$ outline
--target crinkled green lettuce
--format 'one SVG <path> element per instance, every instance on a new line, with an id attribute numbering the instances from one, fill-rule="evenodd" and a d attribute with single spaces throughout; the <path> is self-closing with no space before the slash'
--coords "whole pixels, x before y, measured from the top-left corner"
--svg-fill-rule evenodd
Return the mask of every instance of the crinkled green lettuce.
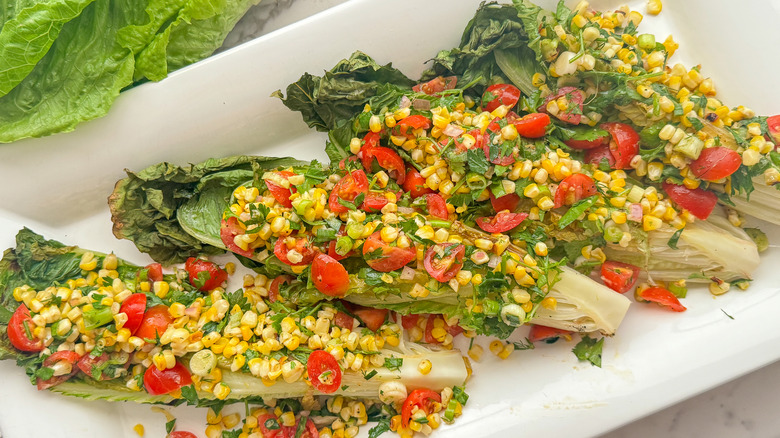
<path id="1" fill-rule="evenodd" d="M 139 250 L 148 254 L 155 260 L 164 264 L 170 264 L 182 262 L 191 256 L 202 254 L 218 254 L 224 252 L 219 235 L 220 219 L 233 189 L 243 182 L 253 179 L 254 170 L 300 165 L 300 161 L 290 158 L 270 158 L 255 156 L 234 156 L 220 159 L 211 159 L 196 165 L 179 166 L 168 163 L 153 165 L 139 172 L 127 171 L 128 177 L 119 181 L 109 199 L 115 237 L 132 240 Z"/>
<path id="2" fill-rule="evenodd" d="M 225 37 L 245 11 L 260 0 L 138 0 L 105 0 L 93 2 L 86 0 L 53 0 L 35 3 L 20 0 L 15 7 L 4 3 L 0 8 L 3 27 L 0 31 L 0 142 L 10 142 L 29 137 L 36 137 L 73 130 L 78 123 L 104 115 L 120 92 L 142 80 L 160 80 L 172 71 L 208 56 L 221 45 Z"/>
<path id="3" fill-rule="evenodd" d="M 350 120 L 355 114 L 360 112 L 368 101 L 375 96 L 381 95 L 392 89 L 410 90 L 414 82 L 390 64 L 381 66 L 365 53 L 357 51 L 348 59 L 343 60 L 320 77 L 306 73 L 296 82 L 287 87 L 285 98 L 279 90 L 274 95 L 280 98 L 289 109 L 300 112 L 308 126 L 321 131 L 333 130 L 339 120 Z"/>

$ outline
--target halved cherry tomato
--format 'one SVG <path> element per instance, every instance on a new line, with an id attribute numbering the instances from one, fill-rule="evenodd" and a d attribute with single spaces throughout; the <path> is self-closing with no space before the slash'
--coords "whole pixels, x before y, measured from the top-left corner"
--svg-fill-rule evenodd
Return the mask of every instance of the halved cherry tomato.
<path id="1" fill-rule="evenodd" d="M 522 92 L 515 86 L 508 84 L 495 84 L 488 87 L 483 94 L 481 103 L 484 110 L 490 112 L 502 105 L 504 105 L 510 108 L 514 107 L 519 100 Z"/>
<path id="2" fill-rule="evenodd" d="M 539 138 L 545 136 L 547 127 L 552 123 L 549 115 L 545 113 L 532 113 L 512 121 L 519 135 L 526 138 Z"/>
<path id="3" fill-rule="evenodd" d="M 166 305 L 159 305 L 147 309 L 144 315 L 142 323 L 135 332 L 135 336 L 140 338 L 153 340 L 165 333 L 169 325 L 173 323 L 173 319 L 170 314 Z"/>
<path id="4" fill-rule="evenodd" d="M 426 417 L 430 413 L 434 402 L 441 403 L 441 398 L 440 394 L 429 389 L 414 389 L 408 396 L 404 402 L 402 408 L 402 424 L 404 428 L 408 427 L 410 421 L 415 407 L 422 410 L 426 413 Z"/>
<path id="5" fill-rule="evenodd" d="M 268 298 L 270 302 L 275 302 L 279 300 L 280 294 L 279 288 L 282 283 L 289 283 L 292 281 L 292 277 L 287 275 L 282 275 L 275 278 L 271 283 L 268 290 L 269 294 Z"/>
<path id="6" fill-rule="evenodd" d="M 354 318 L 346 313 L 342 311 L 337 311 L 333 321 L 335 325 L 343 329 L 347 329 L 351 330 L 354 326 Z"/>
<path id="7" fill-rule="evenodd" d="M 381 135 L 380 133 L 376 132 L 369 131 L 363 138 L 363 143 L 361 149 L 364 148 L 376 147 L 380 145 Z M 370 168 L 366 168 L 366 171 L 370 171 Z"/>
<path id="8" fill-rule="evenodd" d="M 318 249 L 312 245 L 306 237 L 279 237 L 274 246 L 274 255 L 282 262 L 291 266 L 301 266 L 310 264 L 311 262 L 318 253 Z M 296 263 L 291 262 L 288 257 L 288 253 L 292 250 L 297 251 L 302 257 L 301 261 Z M 293 239 L 294 243 L 291 248 L 287 245 L 288 239 Z"/>
<path id="9" fill-rule="evenodd" d="M 681 304 L 676 296 L 668 290 L 660 287 L 650 287 L 638 293 L 641 299 L 656 303 L 673 311 L 680 312 L 687 310 L 687 308 Z"/>
<path id="10" fill-rule="evenodd" d="M 430 246 L 424 255 L 424 266 L 426 270 L 433 278 L 442 283 L 447 282 L 453 278 L 461 269 L 463 265 L 463 259 L 465 252 L 465 246 L 461 244 L 449 243 L 443 243 Z"/>
<path id="11" fill-rule="evenodd" d="M 368 192 L 362 205 L 361 208 L 362 209 L 369 213 L 375 213 L 380 212 L 383 207 L 388 204 L 388 199 L 384 194 L 375 192 Z"/>
<path id="12" fill-rule="evenodd" d="M 584 159 L 586 163 L 599 167 L 603 161 L 606 161 L 610 169 L 615 169 L 616 163 L 615 159 L 608 145 L 603 145 L 590 149 L 586 150 Z"/>
<path id="13" fill-rule="evenodd" d="M 416 250 L 413 245 L 408 248 L 400 248 L 384 242 L 381 237 L 380 232 L 375 232 L 364 242 L 362 251 L 367 264 L 372 268 L 381 272 L 390 272 L 401 268 L 412 261 L 416 258 Z"/>
<path id="14" fill-rule="evenodd" d="M 611 137 L 611 136 L 608 132 L 604 132 L 605 135 L 594 138 L 590 140 L 571 138 L 563 142 L 572 149 L 585 150 L 592 149 L 600 146 L 607 145 Z M 590 131 L 596 130 L 597 129 L 592 127 Z M 584 131 L 583 134 L 589 131 Z"/>
<path id="15" fill-rule="evenodd" d="M 767 118 L 767 123 L 769 135 L 776 145 L 780 145 L 780 115 L 776 115 Z"/>
<path id="16" fill-rule="evenodd" d="M 316 288 L 321 292 L 329 296 L 336 297 L 343 296 L 349 289 L 350 282 L 348 272 L 340 262 L 325 254 L 320 253 L 313 260 L 311 270 L 311 279 Z"/>
<path id="17" fill-rule="evenodd" d="M 132 336 L 142 323 L 144 314 L 146 310 L 147 298 L 145 294 L 141 293 L 134 293 L 124 300 L 120 308 L 120 313 L 125 313 L 127 316 L 127 320 L 123 326 L 123 328 L 130 330 Z"/>
<path id="18" fill-rule="evenodd" d="M 519 205 L 521 198 L 515 193 L 510 193 L 503 196 L 496 198 L 490 190 L 489 193 L 491 204 L 496 212 L 504 210 L 508 210 L 513 213 Z"/>
<path id="19" fill-rule="evenodd" d="M 153 365 L 148 368 L 144 374 L 144 386 L 147 392 L 152 395 L 158 395 L 167 394 L 188 385 L 192 384 L 192 379 L 190 374 L 186 367 L 177 362 L 173 368 L 166 369 L 161 371 L 157 367 Z"/>
<path id="20" fill-rule="evenodd" d="M 510 230 L 516 227 L 524 220 L 528 217 L 528 213 L 513 213 L 506 211 L 501 211 L 492 217 L 481 217 L 476 219 L 476 224 L 483 230 L 490 233 L 502 233 Z"/>
<path id="21" fill-rule="evenodd" d="M 261 432 L 261 436 L 264 438 L 282 438 L 281 434 L 282 430 L 277 416 L 272 413 L 269 413 L 258 416 L 258 426 Z"/>
<path id="22" fill-rule="evenodd" d="M 346 170 L 347 164 L 350 164 L 360 162 L 360 158 L 359 158 L 355 155 L 351 155 L 339 161 L 338 169 L 342 170 Z"/>
<path id="23" fill-rule="evenodd" d="M 42 340 L 32 337 L 32 331 L 35 327 L 30 314 L 29 310 L 25 304 L 20 304 L 11 317 L 7 326 L 7 332 L 10 342 L 16 349 L 27 352 L 38 352 L 43 350 L 44 346 Z"/>
<path id="24" fill-rule="evenodd" d="M 411 131 L 418 129 L 428 129 L 431 125 L 431 119 L 425 116 L 418 114 L 408 116 L 398 121 L 392 131 L 394 135 L 410 137 L 414 133 Z"/>
<path id="25" fill-rule="evenodd" d="M 435 344 L 440 343 L 433 335 L 433 330 L 435 327 L 437 318 L 443 321 L 443 317 L 440 315 L 436 315 L 432 314 L 427 316 L 426 325 L 425 323 L 424 339 L 425 343 L 431 344 Z"/>
<path id="26" fill-rule="evenodd" d="M 536 111 L 547 112 L 547 104 L 552 101 L 564 96 L 565 96 L 568 102 L 568 109 L 559 112 L 554 116 L 565 122 L 576 125 L 580 123 L 582 116 L 583 103 L 585 95 L 583 91 L 577 88 L 568 86 L 570 87 L 561 87 L 557 92 L 546 97 L 542 104 Z"/>
<path id="27" fill-rule="evenodd" d="M 594 179 L 589 176 L 581 173 L 575 173 L 563 179 L 557 188 L 554 197 L 554 207 L 558 208 L 564 205 L 571 205 L 582 199 L 595 195 L 597 192 Z"/>
<path id="28" fill-rule="evenodd" d="M 606 130 L 611 134 L 612 140 L 609 146 L 611 152 L 615 160 L 614 168 L 619 169 L 629 169 L 631 160 L 639 153 L 639 142 L 640 138 L 638 133 L 630 126 L 623 123 L 611 122 L 601 124 L 600 127 Z"/>
<path id="29" fill-rule="evenodd" d="M 601 278 L 606 286 L 619 293 L 624 293 L 633 287 L 637 280 L 640 272 L 640 268 L 634 265 L 613 261 L 605 261 L 601 267 Z"/>
<path id="30" fill-rule="evenodd" d="M 742 162 L 740 155 L 735 151 L 729 148 L 720 146 L 703 149 L 698 158 L 690 163 L 689 167 L 693 174 L 698 178 L 707 181 L 715 181 L 729 176 L 738 170 Z"/>
<path id="31" fill-rule="evenodd" d="M 101 353 L 100 355 L 94 356 L 91 354 L 86 354 L 78 360 L 77 366 L 84 374 L 95 380 L 104 380 L 105 378 L 102 371 L 105 363 L 109 360 L 109 356 L 105 353 Z M 100 373 L 96 378 L 95 371 L 99 369 Z"/>
<path id="32" fill-rule="evenodd" d="M 198 438 L 196 435 L 190 432 L 186 431 L 173 431 L 166 437 L 169 438 Z"/>
<path id="33" fill-rule="evenodd" d="M 333 213 L 340 214 L 349 211 L 349 207 L 339 204 L 339 199 L 349 202 L 353 202 L 360 194 L 367 194 L 369 187 L 369 182 L 363 170 L 354 170 L 337 182 L 330 195 L 329 200 L 329 208 Z"/>
<path id="34" fill-rule="evenodd" d="M 378 309 L 355 305 L 352 313 L 370 330 L 376 332 L 385 322 L 389 311 L 386 309 Z"/>
<path id="35" fill-rule="evenodd" d="M 405 166 L 403 161 L 397 153 L 388 147 L 376 146 L 372 147 L 364 146 L 360 152 L 363 165 L 367 172 L 371 172 L 374 160 L 378 163 L 379 167 L 388 171 L 389 176 L 393 178 L 400 184 L 404 183 L 406 176 Z"/>
<path id="36" fill-rule="evenodd" d="M 264 438 L 268 438 L 270 436 L 275 436 L 278 438 L 319 438 L 319 433 L 315 425 L 312 420 L 307 418 L 307 421 L 304 429 L 301 435 L 297 436 L 296 437 L 296 433 L 300 424 L 300 419 L 297 420 L 295 425 L 291 426 L 284 426 L 282 425 L 278 434 L 279 435 L 263 435 Z"/>
<path id="37" fill-rule="evenodd" d="M 446 202 L 442 196 L 435 193 L 425 195 L 426 199 L 428 212 L 431 216 L 446 220 L 448 219 L 449 215 L 446 204 Z"/>
<path id="38" fill-rule="evenodd" d="M 532 324 L 529 333 L 528 340 L 533 343 L 540 341 L 543 341 L 549 344 L 556 342 L 561 337 L 570 337 L 572 332 L 566 330 L 544 326 L 542 325 Z"/>
<path id="39" fill-rule="evenodd" d="M 47 380 L 37 379 L 37 390 L 43 390 L 55 386 L 67 380 L 75 374 L 80 369 L 75 365 L 81 357 L 78 353 L 68 350 L 62 350 L 52 354 L 44 360 L 43 365 L 45 367 L 51 367 L 59 362 L 65 362 L 71 366 L 71 372 L 69 373 L 57 376 L 53 376 Z"/>
<path id="40" fill-rule="evenodd" d="M 289 188 L 285 188 L 276 184 L 267 178 L 265 182 L 272 196 L 283 206 L 290 209 L 292 206 L 290 199 L 292 193 L 296 192 L 295 188 L 291 186 Z M 282 179 L 286 179 L 296 174 L 285 170 L 276 172 Z"/>
<path id="41" fill-rule="evenodd" d="M 713 192 L 702 189 L 703 188 L 690 189 L 682 185 L 673 184 L 665 182 L 662 185 L 664 191 L 669 195 L 670 199 L 683 208 L 687 210 L 696 217 L 703 220 L 707 218 L 712 212 L 718 200 L 717 196 Z"/>
<path id="42" fill-rule="evenodd" d="M 163 279 L 162 267 L 160 263 L 151 263 L 144 268 L 147 272 L 147 279 L 152 282 L 157 281 L 162 281 Z"/>
<path id="43" fill-rule="evenodd" d="M 243 249 L 235 243 L 234 238 L 238 235 L 245 234 L 245 230 L 238 225 L 238 217 L 232 216 L 225 220 L 224 218 L 221 222 L 220 231 L 220 237 L 223 243 L 229 251 L 247 257 L 251 257 L 252 251 Z"/>
<path id="44" fill-rule="evenodd" d="M 402 187 L 404 191 L 409 193 L 413 199 L 429 193 L 434 193 L 434 191 L 425 186 L 426 181 L 414 167 L 407 167 L 406 177 Z"/>
<path id="45" fill-rule="evenodd" d="M 210 291 L 220 286 L 226 281 L 228 276 L 227 272 L 216 264 L 212 262 L 198 258 L 190 257 L 185 262 L 184 270 L 188 273 L 189 282 L 201 291 Z M 202 283 L 199 287 L 198 285 L 202 280 Z"/>
<path id="46" fill-rule="evenodd" d="M 337 360 L 329 353 L 323 350 L 315 350 L 310 355 L 307 364 L 307 368 L 309 379 L 313 386 L 322 393 L 328 394 L 337 391 L 341 385 L 342 377 L 342 371 L 338 364 Z"/>
<path id="47" fill-rule="evenodd" d="M 488 133 L 483 134 L 477 127 L 460 136 L 453 139 L 457 150 L 461 152 L 471 149 L 483 149 L 488 140 Z M 469 142 L 467 143 L 465 139 L 469 137 L 465 137 L 468 136 L 474 140 L 473 143 Z"/>
<path id="48" fill-rule="evenodd" d="M 488 141 L 489 135 L 488 137 L 487 132 L 482 138 L 486 140 L 482 142 L 482 148 L 484 152 L 486 159 L 492 163 L 497 165 L 504 166 L 508 166 L 514 163 L 516 159 L 516 153 L 513 151 L 509 152 L 509 155 L 502 155 L 499 145 L 495 156 L 491 156 L 491 146 L 492 142 Z"/>
<path id="49" fill-rule="evenodd" d="M 439 76 L 427 82 L 418 84 L 412 87 L 413 91 L 418 92 L 422 92 L 429 95 L 435 95 L 443 91 L 454 88 L 457 84 L 457 76 L 449 76 L 447 77 Z"/>
<path id="50" fill-rule="evenodd" d="M 408 315 L 402 315 L 401 319 L 402 321 L 402 327 L 407 330 L 411 329 L 417 326 L 417 323 L 420 317 L 420 315 L 416 314 L 412 314 Z"/>

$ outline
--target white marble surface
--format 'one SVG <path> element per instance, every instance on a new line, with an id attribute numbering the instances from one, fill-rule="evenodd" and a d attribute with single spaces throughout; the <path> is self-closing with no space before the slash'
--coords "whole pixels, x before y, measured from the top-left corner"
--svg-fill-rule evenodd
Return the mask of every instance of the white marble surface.
<path id="1" fill-rule="evenodd" d="M 659 436 L 671 438 L 712 437 L 746 438 L 751 437 L 780 437 L 780 417 L 777 413 L 777 408 L 780 404 L 780 362 L 778 362 L 645 417 L 606 434 L 602 438 L 654 437 Z M 341 3 L 346 0 L 265 0 L 246 16 L 228 37 L 225 45 L 229 47 L 270 32 Z"/>

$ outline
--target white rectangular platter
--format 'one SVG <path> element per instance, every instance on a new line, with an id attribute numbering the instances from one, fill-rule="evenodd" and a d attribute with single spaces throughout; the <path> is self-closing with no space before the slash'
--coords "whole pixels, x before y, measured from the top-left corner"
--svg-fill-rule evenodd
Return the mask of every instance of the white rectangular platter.
<path id="1" fill-rule="evenodd" d="M 324 135 L 309 131 L 298 116 L 269 95 L 297 79 L 304 72 L 320 73 L 358 49 L 384 63 L 390 62 L 414 78 L 437 51 L 455 46 L 466 23 L 479 5 L 479 0 L 407 0 L 385 1 L 353 0 L 180 71 L 160 83 L 149 83 L 122 94 L 107 117 L 85 124 L 72 133 L 0 146 L 0 248 L 12 247 L 17 230 L 26 225 L 49 238 L 101 251 L 112 251 L 137 264 L 150 261 L 129 242 L 114 239 L 105 200 L 125 168 L 137 170 L 164 160 L 179 164 L 241 153 L 324 159 Z M 714 298 L 705 290 L 693 290 L 684 303 L 690 310 L 677 315 L 652 306 L 633 305 L 618 335 L 606 342 L 602 369 L 579 363 L 570 351 L 574 344 L 562 342 L 516 353 L 504 362 L 490 356 L 476 366 L 467 391 L 472 395 L 461 419 L 435 434 L 450 437 L 497 436 L 590 436 L 600 434 L 755 369 L 780 358 L 780 285 L 780 249 L 774 246 L 767 252 L 751 289 Z M 646 18 L 639 31 L 651 31 L 663 38 L 671 32 L 682 46 L 675 58 L 689 66 L 702 63 L 704 75 L 713 77 L 721 98 L 731 105 L 744 104 L 765 115 L 780 112 L 780 91 L 776 79 L 780 61 L 773 51 L 780 46 L 780 2 L 743 2 L 739 8 L 727 0 L 666 0 L 661 16 Z M 81 401 L 35 390 L 20 368 L 8 361 L 0 363 L 0 428 L 4 437 L 137 437 L 132 426 L 145 424 L 148 437 L 164 436 L 164 417 L 144 405 Z M 205 411 L 193 408 L 176 408 L 180 428 L 203 435 Z M 620 2 L 593 1 L 597 9 L 615 8 Z M 780 241 L 780 230 L 767 226 L 772 242 Z M 632 7 L 644 12 L 643 2 L 629 2 Z"/>

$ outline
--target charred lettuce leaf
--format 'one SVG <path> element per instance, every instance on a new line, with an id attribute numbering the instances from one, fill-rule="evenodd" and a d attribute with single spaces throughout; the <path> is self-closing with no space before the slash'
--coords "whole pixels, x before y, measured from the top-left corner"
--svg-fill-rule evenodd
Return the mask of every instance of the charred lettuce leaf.
<path id="1" fill-rule="evenodd" d="M 118 182 L 109 198 L 109 205 L 112 217 L 114 236 L 132 241 L 140 251 L 147 253 L 155 260 L 166 265 L 182 262 L 191 256 L 202 254 L 217 254 L 225 252 L 218 239 L 221 215 L 234 188 L 243 182 L 252 180 L 255 170 L 300 165 L 300 161 L 290 158 L 271 158 L 256 156 L 233 156 L 219 159 L 211 159 L 196 165 L 179 166 L 164 162 L 149 167 L 139 172 L 127 171 L 128 176 Z"/>
<path id="2" fill-rule="evenodd" d="M 320 77 L 306 73 L 296 82 L 287 87 L 285 98 L 280 90 L 275 93 L 289 109 L 300 112 L 307 125 L 320 131 L 328 131 L 335 128 L 339 120 L 350 119 L 362 110 L 365 104 L 378 95 L 398 94 L 399 98 L 403 91 L 409 91 L 415 82 L 389 64 L 381 66 L 365 53 L 357 51 L 347 59 L 341 61 Z"/>

